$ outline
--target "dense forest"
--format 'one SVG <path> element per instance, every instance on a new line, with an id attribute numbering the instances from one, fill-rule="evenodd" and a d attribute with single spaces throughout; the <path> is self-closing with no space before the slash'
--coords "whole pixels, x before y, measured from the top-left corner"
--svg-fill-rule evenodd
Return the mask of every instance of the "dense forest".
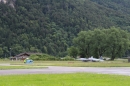
<path id="1" fill-rule="evenodd" d="M 67 48 L 74 44 L 72 44 L 72 42 L 73 38 L 77 36 L 77 34 L 81 31 L 85 31 L 92 30 L 96 28 L 109 28 L 113 26 L 118 27 L 122 29 L 130 31 L 130 1 L 128 0 L 5 0 L 8 2 L 4 3 L 5 2 L 0 2 L 0 56 L 3 57 L 8 57 L 11 55 L 13 56 L 20 53 L 25 52 L 40 52 L 45 53 L 56 56 L 63 56 L 67 55 L 67 51 L 66 53 Z"/>

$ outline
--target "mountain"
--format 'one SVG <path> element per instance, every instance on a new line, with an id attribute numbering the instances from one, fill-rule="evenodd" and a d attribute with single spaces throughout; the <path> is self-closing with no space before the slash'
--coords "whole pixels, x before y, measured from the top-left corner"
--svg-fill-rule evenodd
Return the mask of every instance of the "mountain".
<path id="1" fill-rule="evenodd" d="M 73 45 L 72 40 L 80 31 L 85 30 L 91 30 L 97 28 L 108 28 L 112 26 L 120 27 L 121 28 L 130 31 L 130 1 L 128 0 L 0 0 L 0 53 L 1 57 L 6 57 L 10 55 L 15 55 L 22 52 L 41 52 L 46 53 L 57 56 L 63 56 L 68 55 L 66 51 L 69 46 Z"/>
<path id="2" fill-rule="evenodd" d="M 98 4 L 99 5 L 104 7 L 105 8 L 111 9 L 113 12 L 110 11 L 109 14 L 110 14 L 109 18 L 113 20 L 111 21 L 114 21 L 116 25 L 122 28 L 126 29 L 130 31 L 129 29 L 130 21 L 129 23 L 130 17 L 129 13 L 130 15 L 130 1 L 128 0 L 90 0 Z"/>

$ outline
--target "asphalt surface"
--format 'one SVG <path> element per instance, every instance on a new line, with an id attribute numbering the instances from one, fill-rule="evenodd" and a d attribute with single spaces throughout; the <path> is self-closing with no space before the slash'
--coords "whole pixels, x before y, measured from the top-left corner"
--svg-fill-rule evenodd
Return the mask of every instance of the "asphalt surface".
<path id="1" fill-rule="evenodd" d="M 125 75 L 130 76 L 130 67 L 104 67 L 106 68 L 100 67 L 66 67 L 52 66 L 48 66 L 48 68 L 34 69 L 20 69 L 6 70 L 0 70 L 0 75 L 9 75 L 16 74 L 14 75 L 19 74 L 49 74 L 64 73 L 80 73 L 84 72 L 93 73 L 106 74 L 110 74 Z"/>

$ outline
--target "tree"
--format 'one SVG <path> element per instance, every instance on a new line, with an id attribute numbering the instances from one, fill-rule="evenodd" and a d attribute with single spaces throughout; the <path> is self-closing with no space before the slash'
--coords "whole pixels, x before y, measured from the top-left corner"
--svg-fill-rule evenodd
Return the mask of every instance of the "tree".
<path id="1" fill-rule="evenodd" d="M 93 41 L 92 44 L 92 52 L 94 57 L 98 58 L 102 56 L 105 52 L 108 46 L 107 41 L 107 30 L 105 29 L 100 29 L 96 28 L 98 29 L 94 29 L 93 33 L 93 37 L 90 39 Z"/>
<path id="2" fill-rule="evenodd" d="M 80 54 L 84 54 L 88 57 L 93 56 L 97 58 L 100 56 L 102 56 L 105 52 L 107 47 L 106 42 L 106 32 L 105 34 L 106 30 L 104 29 L 100 30 L 102 29 L 95 29 L 92 31 L 81 31 L 78 35 L 78 37 L 74 39 L 74 44 L 76 44 L 79 50 Z"/>
<path id="3" fill-rule="evenodd" d="M 35 47 L 30 47 L 30 51 L 36 53 L 41 52 Z"/>
<path id="4" fill-rule="evenodd" d="M 122 30 L 119 28 L 111 27 L 109 30 L 110 35 L 109 33 L 107 42 L 109 43 L 109 48 L 108 46 L 107 50 L 108 48 L 107 53 L 108 51 L 111 56 L 111 60 L 113 60 L 117 57 L 115 56 L 121 57 L 123 54 L 124 56 L 124 54 L 128 49 L 130 45 L 130 41 L 129 34 L 127 31 Z"/>
<path id="5" fill-rule="evenodd" d="M 130 34 L 126 31 L 119 29 L 121 28 L 112 27 L 108 29 L 96 29 L 92 31 L 81 31 L 75 39 L 74 37 L 74 43 L 77 48 L 78 49 L 80 53 L 79 54 L 83 56 L 83 55 L 86 56 L 93 56 L 94 54 L 94 57 L 98 58 L 104 54 L 110 56 L 111 56 L 111 60 L 114 60 L 116 56 L 121 57 L 129 48 L 130 44 L 130 40 L 129 36 Z"/>
<path id="6" fill-rule="evenodd" d="M 93 42 L 92 38 L 93 36 L 93 32 L 91 31 L 86 32 L 88 31 L 81 31 L 78 35 L 78 37 L 74 38 L 73 42 L 77 47 L 79 51 L 79 55 L 82 57 L 86 57 L 87 55 L 87 57 L 91 56 L 91 47 Z"/>
<path id="7" fill-rule="evenodd" d="M 3 54 L 3 51 L 1 47 L 0 49 L 0 56 L 4 55 Z"/>
<path id="8" fill-rule="evenodd" d="M 76 47 L 72 46 L 68 49 L 68 54 L 74 58 L 76 58 L 77 54 L 78 56 L 78 51 Z"/>
<path id="9" fill-rule="evenodd" d="M 25 52 L 24 48 L 20 45 L 18 44 L 14 44 L 13 46 L 12 44 L 11 52 L 10 52 L 12 56 L 14 56 L 18 54 L 23 52 L 24 51 Z"/>
<path id="10" fill-rule="evenodd" d="M 122 28 L 122 29 L 126 29 L 130 31 L 130 9 L 129 11 L 130 6 L 129 4 L 130 0 L 6 0 L 7 2 L 6 4 L 2 3 L 0 3 L 0 42 L 2 49 L 7 46 L 7 50 L 3 50 L 3 55 L 1 56 L 9 56 L 8 52 L 7 51 L 11 46 L 12 48 L 12 54 L 14 55 L 20 52 L 42 52 L 53 55 L 66 56 L 66 49 L 72 45 L 72 39 L 81 31 L 87 31 L 85 42 L 86 41 L 85 47 L 78 47 L 79 51 L 79 54 L 83 57 L 88 57 L 92 55 L 93 55 L 98 58 L 98 56 L 103 55 L 105 51 L 105 42 L 103 47 L 103 42 L 97 46 L 99 40 L 94 40 L 96 39 L 100 39 L 104 40 L 103 36 L 98 36 L 99 32 L 103 35 L 101 31 L 94 31 L 93 33 L 89 33 L 88 30 L 91 30 L 95 28 L 100 27 L 108 28 L 112 26 L 118 26 Z M 97 37 L 91 38 L 91 34 L 93 34 L 97 35 Z M 12 3 L 14 6 L 14 8 L 11 7 Z M 92 40 L 89 39 L 94 39 Z M 78 42 L 81 40 L 77 41 Z M 83 43 L 78 43 L 81 44 Z"/>

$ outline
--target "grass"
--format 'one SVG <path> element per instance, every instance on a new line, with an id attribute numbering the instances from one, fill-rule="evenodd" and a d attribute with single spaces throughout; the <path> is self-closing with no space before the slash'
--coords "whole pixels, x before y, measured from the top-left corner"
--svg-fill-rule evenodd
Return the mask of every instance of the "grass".
<path id="1" fill-rule="evenodd" d="M 4 70 L 15 69 L 34 69 L 41 68 L 39 69 L 43 68 L 47 68 L 48 67 L 40 66 L 0 66 L 0 70 Z"/>
<path id="2" fill-rule="evenodd" d="M 129 86 L 130 84 L 129 79 L 130 81 L 130 77 L 129 76 L 115 75 L 99 74 L 82 73 L 76 73 L 72 74 L 42 74 L 26 75 L 12 75 L 0 76 L 0 86 L 123 86 L 121 85 L 125 86 Z"/>
<path id="3" fill-rule="evenodd" d="M 4 70 L 13 69 L 34 69 L 41 68 L 39 69 L 44 68 L 48 68 L 45 66 L 39 66 L 31 64 L 24 64 L 23 61 L 11 61 L 7 60 L 9 61 L 0 61 L 0 70 Z"/>
<path id="4" fill-rule="evenodd" d="M 11 69 L 23 69 L 38 68 L 45 68 L 47 66 L 61 66 L 76 67 L 130 67 L 130 63 L 128 63 L 127 59 L 116 59 L 115 61 L 111 61 L 97 62 L 89 62 L 75 61 L 34 61 L 33 64 L 24 64 L 23 61 L 14 61 L 4 60 L 0 60 L 0 66 L 0 70 Z M 1 65 L 2 64 L 9 64 L 7 65 L 3 65 L 5 66 Z"/>
<path id="5" fill-rule="evenodd" d="M 83 73 L 70 73 L 68 74 L 40 74 L 16 75 L 1 75 L 0 78 L 0 86 L 123 86 L 129 86 L 130 84 L 129 79 L 130 81 L 130 76 L 116 75 L 101 74 Z M 24 64 L 23 61 L 0 61 L 0 64 L 6 64 L 11 64 L 10 66 L 6 65 L 2 66 L 2 65 L 0 67 L 0 69 L 21 69 L 38 68 L 43 68 L 46 66 L 66 66 L 83 67 L 130 67 L 130 63 L 128 63 L 127 59 L 123 60 L 119 60 L 119 59 L 114 61 L 96 62 L 91 62 L 73 61 L 34 61 L 34 63 L 32 64 Z"/>
<path id="6" fill-rule="evenodd" d="M 130 67 L 130 63 L 128 63 L 127 59 L 121 59 L 123 60 L 117 59 L 115 61 L 111 61 L 97 62 L 89 62 L 75 61 L 33 61 L 35 62 L 31 65 L 36 66 L 65 66 L 80 67 Z M 15 65 L 23 65 L 23 62 L 10 62 L 10 64 Z"/>

